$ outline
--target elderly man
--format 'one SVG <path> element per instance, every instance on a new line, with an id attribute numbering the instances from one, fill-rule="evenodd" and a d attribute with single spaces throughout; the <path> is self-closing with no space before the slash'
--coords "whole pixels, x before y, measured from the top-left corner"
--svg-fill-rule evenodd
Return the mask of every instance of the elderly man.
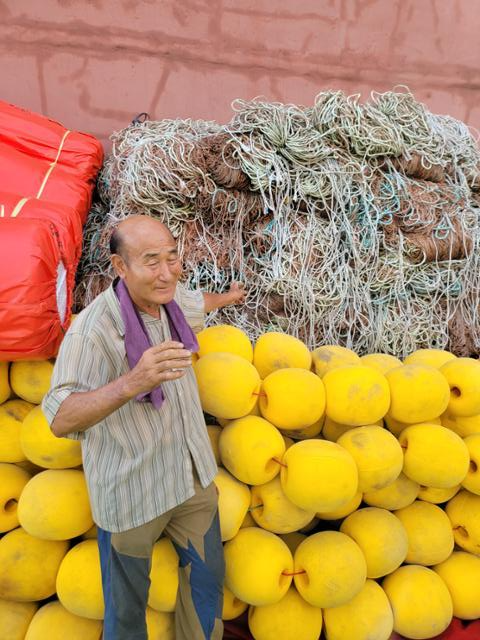
<path id="1" fill-rule="evenodd" d="M 53 373 L 52 386 L 42 405 L 54 435 L 80 440 L 94 520 L 97 525 L 105 607 L 104 640 L 147 640 L 145 614 L 148 597 L 152 547 L 162 534 L 171 538 L 179 557 L 179 583 L 175 618 L 176 640 L 219 640 L 222 636 L 222 610 L 224 566 L 219 527 L 217 494 L 213 480 L 217 470 L 202 412 L 191 359 L 198 346 L 194 332 L 202 327 L 205 312 L 244 300 L 244 290 L 235 283 L 226 294 L 211 294 L 189 291 L 177 285 L 182 269 L 176 244 L 169 230 L 160 221 L 144 216 L 131 216 L 119 224 L 111 238 L 112 263 L 118 278 L 79 315 L 63 340 Z"/>

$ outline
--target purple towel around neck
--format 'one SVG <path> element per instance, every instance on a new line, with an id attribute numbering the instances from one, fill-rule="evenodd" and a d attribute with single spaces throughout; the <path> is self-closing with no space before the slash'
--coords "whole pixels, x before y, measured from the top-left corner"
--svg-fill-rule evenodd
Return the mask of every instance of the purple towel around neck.
<path id="1" fill-rule="evenodd" d="M 134 368 L 145 351 L 153 346 L 144 323 L 133 302 L 124 281 L 120 278 L 114 289 L 120 304 L 120 310 L 125 329 L 125 343 L 126 353 L 130 369 Z M 184 348 L 194 352 L 198 351 L 198 342 L 181 309 L 173 299 L 164 305 L 167 316 L 172 339 L 184 344 Z M 136 401 L 152 402 L 156 409 L 160 409 L 164 401 L 164 395 L 160 385 L 149 392 L 141 393 L 136 397 Z"/>

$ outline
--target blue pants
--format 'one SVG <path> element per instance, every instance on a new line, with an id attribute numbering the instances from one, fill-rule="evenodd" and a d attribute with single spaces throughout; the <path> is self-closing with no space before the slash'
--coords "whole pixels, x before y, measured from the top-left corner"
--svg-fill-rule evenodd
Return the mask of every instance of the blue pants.
<path id="1" fill-rule="evenodd" d="M 153 546 L 163 533 L 172 540 L 179 557 L 179 583 L 175 613 L 175 640 L 221 640 L 223 633 L 222 620 L 224 564 L 218 514 L 218 499 L 214 483 L 204 490 L 195 478 L 196 495 L 189 500 L 145 525 L 120 533 L 110 533 L 98 527 L 98 543 L 100 554 L 105 611 L 103 640 L 147 640 L 147 634 L 145 617 L 150 581 L 151 558 Z"/>

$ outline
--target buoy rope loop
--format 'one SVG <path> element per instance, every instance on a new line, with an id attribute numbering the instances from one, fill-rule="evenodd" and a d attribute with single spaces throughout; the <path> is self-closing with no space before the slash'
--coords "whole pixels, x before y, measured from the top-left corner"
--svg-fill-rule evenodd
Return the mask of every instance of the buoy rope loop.
<path id="1" fill-rule="evenodd" d="M 300 570 L 302 571 L 292 572 L 283 571 L 282 574 L 282 575 L 287 576 L 294 576 L 303 574 L 307 574 L 305 570 Z"/>

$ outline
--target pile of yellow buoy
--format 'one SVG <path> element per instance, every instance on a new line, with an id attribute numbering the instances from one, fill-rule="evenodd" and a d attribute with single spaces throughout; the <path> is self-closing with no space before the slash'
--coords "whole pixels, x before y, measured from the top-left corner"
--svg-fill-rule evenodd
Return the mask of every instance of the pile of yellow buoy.
<path id="1" fill-rule="evenodd" d="M 438 350 L 418 350 L 402 361 L 385 353 L 360 356 L 340 346 L 322 346 L 311 353 L 300 340 L 274 331 L 261 336 L 253 348 L 245 333 L 232 326 L 215 326 L 198 333 L 200 349 L 194 367 L 214 453 L 218 463 L 219 510 L 226 565 L 223 619 L 232 620 L 246 611 L 254 640 L 317 640 L 323 631 L 328 640 L 388 640 L 393 631 L 412 639 L 432 638 L 447 628 L 453 616 L 468 620 L 480 618 L 480 362 Z M 103 608 L 99 560 L 78 442 L 53 437 L 38 404 L 49 385 L 52 362 L 20 362 L 0 365 L 0 533 L 0 617 L 3 640 L 99 640 Z M 178 585 L 178 558 L 169 539 L 158 540 L 153 553 L 147 622 L 150 640 L 174 640 L 172 619 Z"/>

